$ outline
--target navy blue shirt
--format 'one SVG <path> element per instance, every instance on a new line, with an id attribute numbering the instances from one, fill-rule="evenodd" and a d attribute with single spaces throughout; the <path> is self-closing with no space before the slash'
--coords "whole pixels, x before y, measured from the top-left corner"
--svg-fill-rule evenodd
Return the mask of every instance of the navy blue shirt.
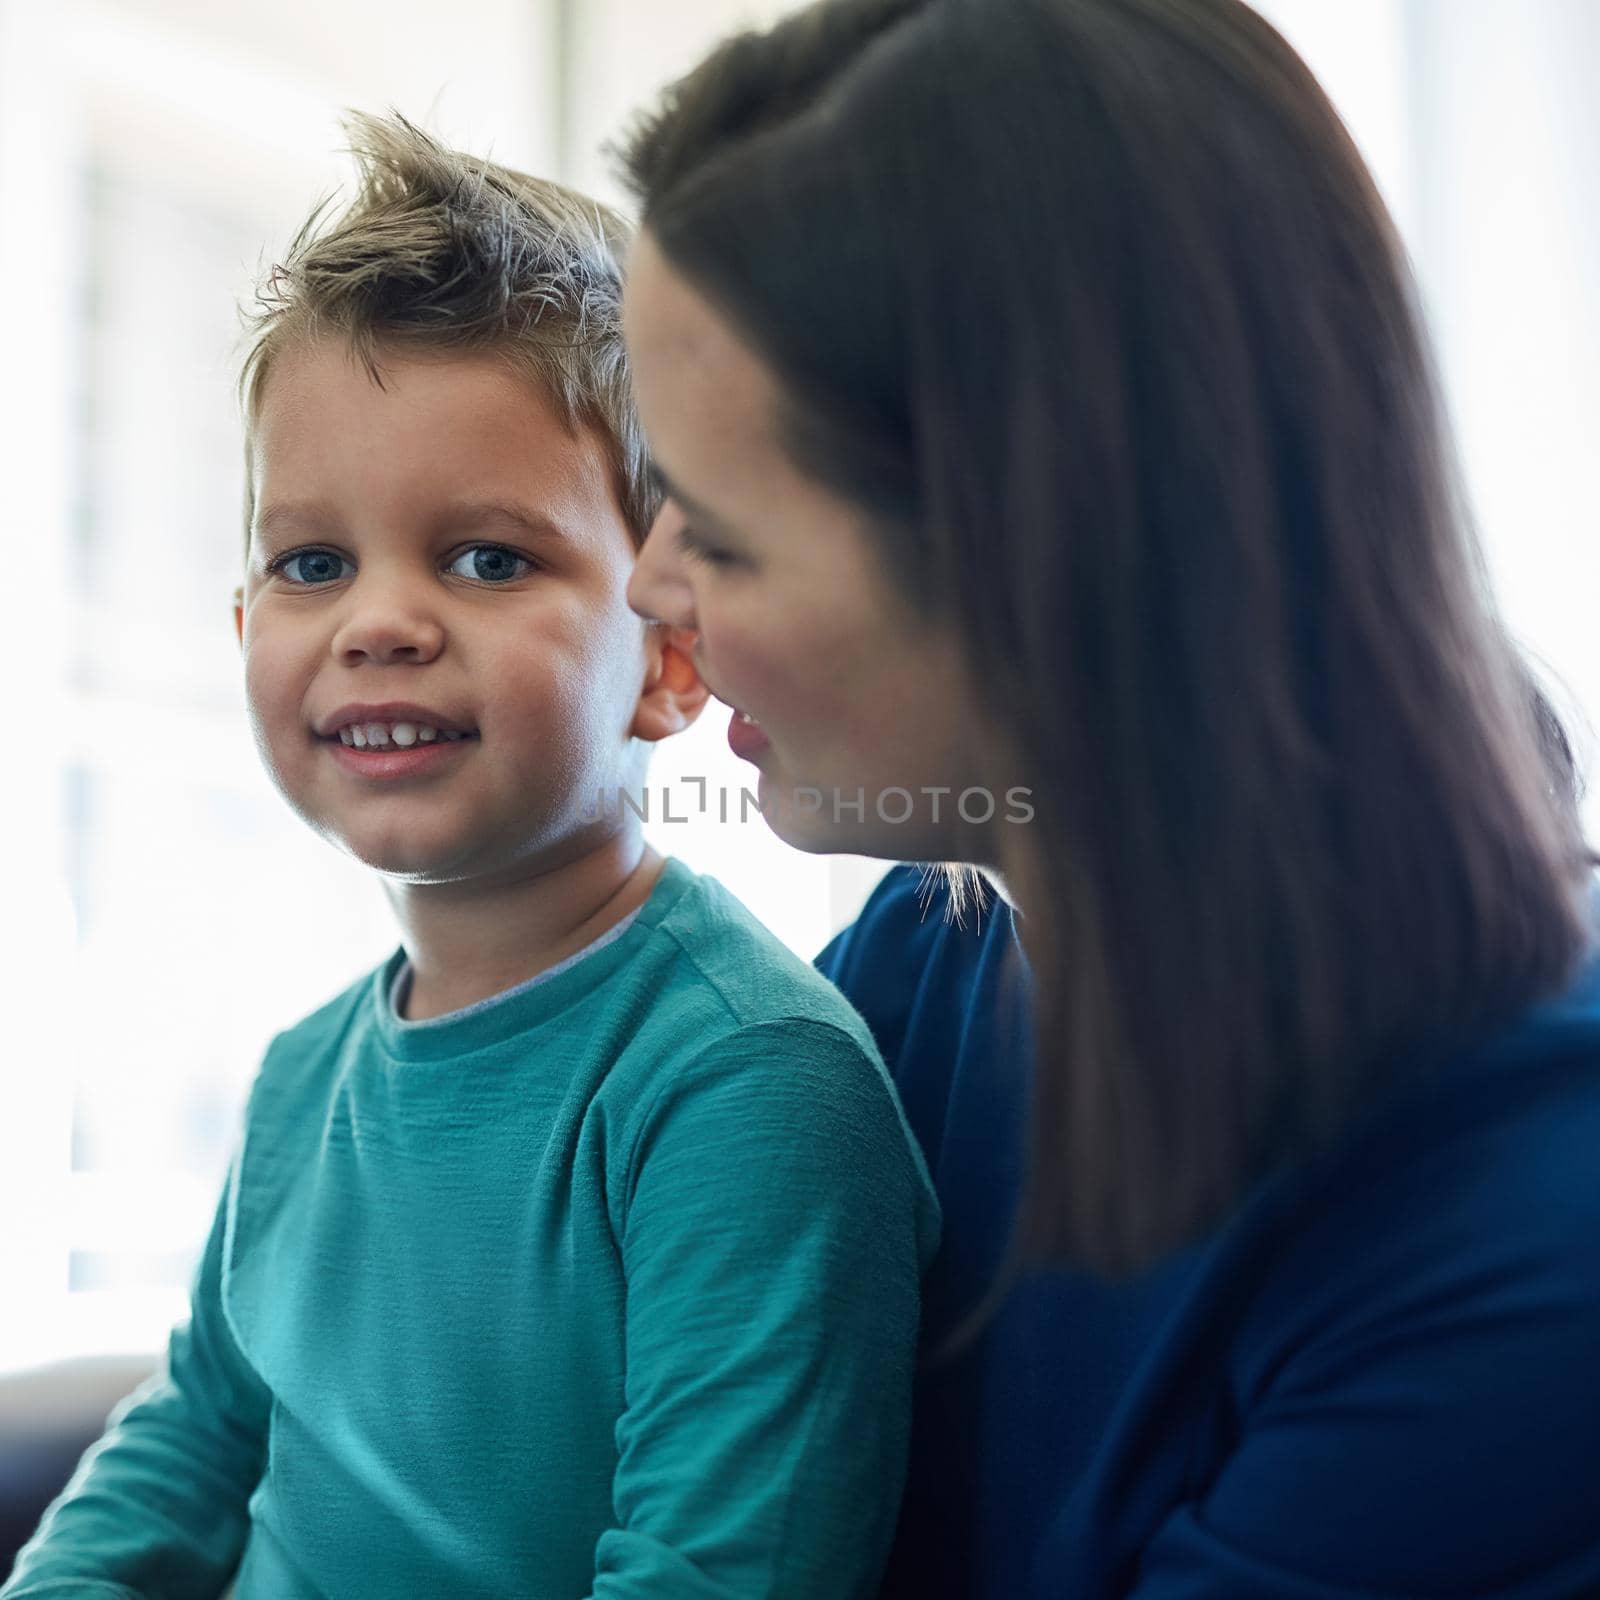
<path id="1" fill-rule="evenodd" d="M 1496 1596 L 1506 1600 L 1566 1600 L 1600 1595 L 1600 967 L 1589 966 L 1567 993 L 1410 1088 L 1351 1132 L 1331 1162 L 1265 1182 L 1216 1236 L 1126 1283 L 1068 1271 L 1032 1273 L 1013 1286 L 977 1338 L 941 1360 L 940 1348 L 995 1281 L 1015 1217 L 1023 1159 L 1028 1088 L 1028 974 L 1004 903 L 959 927 L 945 920 L 942 885 L 925 911 L 920 869 L 895 868 L 817 963 L 864 1014 L 894 1075 L 944 1205 L 945 1245 L 927 1283 L 924 1344 L 907 1493 L 885 1595 L 1058 1600 L 1348 1600 L 1396 1596 Z"/>

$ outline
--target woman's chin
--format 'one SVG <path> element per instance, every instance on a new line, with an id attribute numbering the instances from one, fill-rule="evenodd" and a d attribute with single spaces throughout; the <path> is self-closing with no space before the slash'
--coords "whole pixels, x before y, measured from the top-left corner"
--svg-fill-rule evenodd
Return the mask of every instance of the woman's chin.
<path id="1" fill-rule="evenodd" d="M 926 803 L 919 806 L 908 791 L 896 787 L 877 792 L 860 786 L 831 788 L 816 784 L 795 784 L 764 767 L 758 790 L 762 817 L 776 836 L 795 849 L 814 854 L 853 854 L 892 861 L 963 859 L 961 851 L 971 846 L 970 829 L 951 827 L 944 819 L 934 820 Z"/>

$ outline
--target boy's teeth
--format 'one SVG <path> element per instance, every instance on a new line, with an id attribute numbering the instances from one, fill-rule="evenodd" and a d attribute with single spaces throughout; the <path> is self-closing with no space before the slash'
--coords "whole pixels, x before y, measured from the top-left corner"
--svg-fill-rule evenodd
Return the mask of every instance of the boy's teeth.
<path id="1" fill-rule="evenodd" d="M 341 743 L 348 747 L 359 749 L 367 748 L 386 749 L 391 747 L 408 748 L 420 743 L 425 744 L 441 740 L 458 741 L 466 737 L 465 733 L 406 722 L 398 722 L 392 725 L 380 723 L 351 724 L 339 729 L 338 734 Z"/>

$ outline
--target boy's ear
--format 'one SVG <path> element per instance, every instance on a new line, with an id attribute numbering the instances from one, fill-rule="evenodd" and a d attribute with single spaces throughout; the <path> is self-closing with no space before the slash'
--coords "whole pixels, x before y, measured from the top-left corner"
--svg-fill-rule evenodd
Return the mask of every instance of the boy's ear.
<path id="1" fill-rule="evenodd" d="M 243 594 L 242 587 L 236 587 L 232 596 L 233 615 L 237 639 L 242 649 L 243 635 Z"/>
<path id="2" fill-rule="evenodd" d="M 652 743 L 684 730 L 696 720 L 710 695 L 694 664 L 691 653 L 695 638 L 694 630 L 658 624 L 650 628 L 648 669 L 630 731 L 632 736 Z"/>

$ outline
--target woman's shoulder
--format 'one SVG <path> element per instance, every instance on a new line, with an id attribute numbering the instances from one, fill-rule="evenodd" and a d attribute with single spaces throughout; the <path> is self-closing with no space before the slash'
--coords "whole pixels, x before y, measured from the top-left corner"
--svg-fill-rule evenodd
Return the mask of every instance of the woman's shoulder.
<path id="1" fill-rule="evenodd" d="M 871 891 L 854 922 L 841 931 L 817 958 L 816 963 L 834 982 L 869 967 L 895 966 L 903 968 L 918 965 L 947 940 L 947 930 L 954 930 L 959 939 L 969 931 L 947 919 L 948 891 L 941 882 L 940 870 L 931 866 L 902 863 L 889 867 Z"/>
<path id="2" fill-rule="evenodd" d="M 1002 985 L 1011 980 L 1020 991 L 1026 983 L 1012 910 L 986 881 L 959 906 L 940 867 L 903 863 L 890 869 L 874 889 L 854 923 L 841 932 L 816 958 L 816 967 L 838 987 L 864 1017 L 893 1069 L 908 1032 L 915 1028 L 926 1046 L 928 1033 L 965 1031 L 974 1012 L 986 1015 L 1001 1003 Z"/>
<path id="3" fill-rule="evenodd" d="M 1502 1311 L 1518 1296 L 1548 1308 L 1556 1280 L 1581 1278 L 1588 1288 L 1600 1334 L 1600 1183 L 1595 1180 L 1600 1149 L 1600 969 L 1599 965 L 1586 968 L 1564 994 L 1440 1065 L 1354 1132 L 1330 1159 L 1278 1186 L 1275 1197 L 1292 1250 L 1277 1253 L 1269 1291 L 1257 1308 L 1283 1331 L 1303 1334 L 1305 1344 L 1354 1315 L 1377 1320 L 1426 1303 L 1466 1309 L 1489 1284 Z"/>
<path id="4" fill-rule="evenodd" d="M 1293 1218 L 1231 1352 L 1229 1402 L 1245 1442 L 1221 1472 L 1206 1513 L 1216 1534 L 1232 1528 L 1258 1558 L 1319 1564 L 1323 1579 L 1415 1590 L 1473 1573 L 1557 1571 L 1565 1558 L 1600 1559 L 1600 1390 L 1592 1371 L 1600 1339 L 1600 970 L 1590 969 L 1566 995 L 1456 1059 L 1349 1146 L 1341 1161 L 1288 1213 Z M 1340 1551 L 1328 1515 L 1339 1506 L 1368 1532 Z M 1459 1571 L 1428 1567 L 1427 1550 L 1453 1552 Z"/>
<path id="5" fill-rule="evenodd" d="M 1457 1056 L 1354 1133 L 1326 1162 L 1272 1179 L 1205 1247 L 1105 1446 L 1092 1482 L 1056 1530 L 1046 1568 L 1073 1572 L 1084 1548 L 1137 1550 L 1144 1571 L 1250 1600 L 1316 1585 L 1318 1594 L 1506 1593 L 1513 1573 L 1530 1600 L 1595 1593 L 1600 1582 L 1600 1392 L 1592 1356 L 1600 1341 L 1600 971 L 1586 971 L 1565 995 Z M 1190 1488 L 1132 1509 L 1116 1486 L 1176 1472 Z M 1151 1596 L 1178 1592 L 1151 1581 Z"/>

